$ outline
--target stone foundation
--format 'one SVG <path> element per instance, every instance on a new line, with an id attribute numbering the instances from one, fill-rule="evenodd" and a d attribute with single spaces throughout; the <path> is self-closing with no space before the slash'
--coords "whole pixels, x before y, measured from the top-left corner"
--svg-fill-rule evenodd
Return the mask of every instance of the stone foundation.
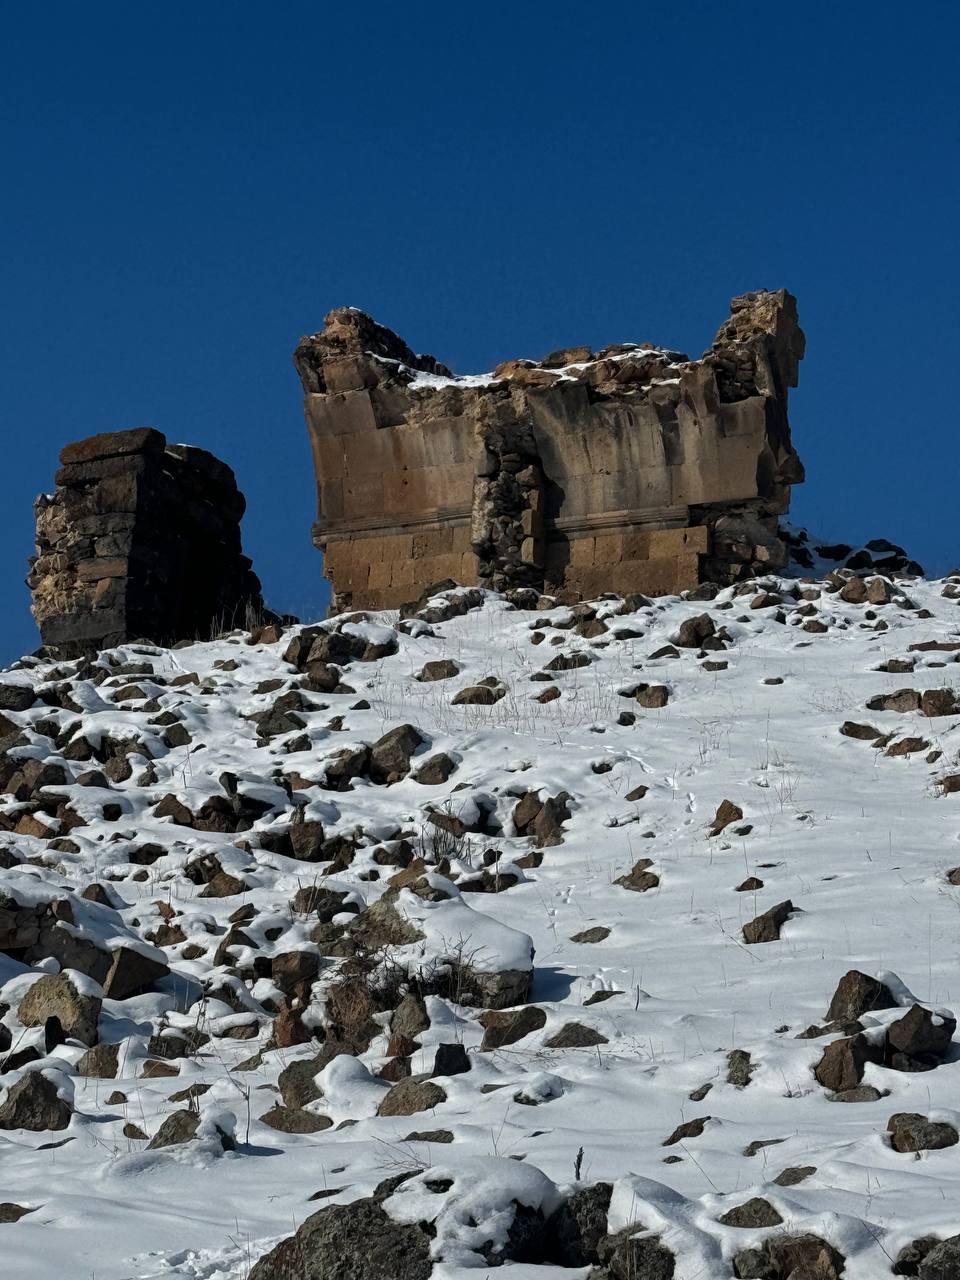
<path id="1" fill-rule="evenodd" d="M 788 508 L 790 487 L 804 476 L 791 442 L 787 413 L 787 388 L 795 386 L 804 344 L 793 297 L 783 290 L 748 294 L 734 300 L 714 343 L 700 360 L 647 344 L 616 344 L 596 353 L 585 347 L 555 352 L 541 361 L 514 360 L 481 377 L 455 378 L 432 357 L 417 355 L 398 337 L 352 307 L 330 313 L 324 331 L 301 340 L 293 358 L 305 392 L 305 410 L 318 480 L 318 513 L 313 540 L 324 552 L 336 609 L 397 607 L 442 578 L 501 589 L 527 585 L 575 598 L 610 591 L 668 595 L 707 580 L 726 582 L 785 565 L 788 551 L 778 535 L 778 519 Z"/>
<path id="2" fill-rule="evenodd" d="M 202 449 L 168 444 L 160 432 L 145 428 L 95 436 L 64 447 L 53 496 L 42 495 L 36 502 L 37 550 L 28 580 L 44 647 L 52 655 L 71 658 L 139 638 L 167 645 L 182 639 L 208 638 L 219 631 L 258 618 L 263 609 L 259 583 L 241 549 L 240 522 L 246 505 L 230 468 Z"/>

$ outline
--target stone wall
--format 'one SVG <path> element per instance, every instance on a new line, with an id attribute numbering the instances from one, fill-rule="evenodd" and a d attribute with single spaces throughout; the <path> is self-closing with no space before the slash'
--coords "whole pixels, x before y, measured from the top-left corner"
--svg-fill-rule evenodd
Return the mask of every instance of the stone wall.
<path id="1" fill-rule="evenodd" d="M 37 548 L 28 580 L 45 650 L 67 659 L 137 638 L 167 644 L 186 639 L 204 638 L 263 613 L 260 585 L 241 549 L 240 522 L 246 505 L 230 468 L 204 450 L 168 443 L 160 432 L 146 428 L 94 436 L 63 448 L 53 496 L 42 495 L 36 502 Z"/>
<path id="2" fill-rule="evenodd" d="M 443 577 L 499 589 L 526 584 L 573 598 L 609 591 L 677 592 L 707 579 L 724 582 L 787 563 L 777 519 L 788 509 L 790 486 L 803 480 L 803 468 L 792 446 L 787 415 L 787 388 L 795 386 L 804 344 L 793 297 L 784 290 L 737 297 L 711 348 L 698 360 L 646 343 L 560 350 L 540 361 L 512 360 L 481 377 L 455 377 L 432 357 L 417 355 L 397 336 L 352 307 L 331 312 L 322 332 L 302 339 L 295 353 L 318 482 L 318 514 L 313 541 L 323 550 L 336 608 L 396 607 Z"/>

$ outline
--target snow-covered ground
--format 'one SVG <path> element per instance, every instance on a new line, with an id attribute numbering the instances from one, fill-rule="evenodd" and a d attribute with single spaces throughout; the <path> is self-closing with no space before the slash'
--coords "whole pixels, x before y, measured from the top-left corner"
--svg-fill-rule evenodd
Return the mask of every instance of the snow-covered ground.
<path id="1" fill-rule="evenodd" d="M 0 897 L 26 904 L 104 884 L 117 909 L 91 906 L 74 927 L 109 946 L 153 936 L 166 915 L 184 934 L 162 952 L 171 972 L 142 995 L 102 1002 L 99 1039 L 121 1046 L 115 1080 L 74 1074 L 86 1046 L 69 1041 L 44 1054 L 44 1027 L 23 1028 L 17 1009 L 35 978 L 58 964 L 0 955 L 9 1054 L 37 1045 L 37 1058 L 0 1076 L 0 1087 L 41 1068 L 75 1109 L 65 1130 L 0 1130 L 0 1199 L 33 1211 L 2 1228 L 3 1272 L 16 1280 L 244 1280 L 256 1260 L 321 1206 L 364 1198 L 386 1178 L 431 1167 L 453 1181 L 434 1238 L 435 1280 L 489 1271 L 470 1243 L 496 1234 L 505 1196 L 547 1209 L 574 1181 L 615 1183 L 609 1230 L 642 1221 L 674 1253 L 679 1280 L 732 1276 L 733 1255 L 777 1231 L 814 1232 L 845 1255 L 847 1280 L 874 1280 L 912 1238 L 960 1233 L 960 1146 L 902 1154 L 890 1147 L 886 1122 L 897 1111 L 960 1124 L 960 1051 L 925 1072 L 867 1063 L 862 1081 L 882 1094 L 876 1101 L 837 1103 L 812 1072 L 836 1033 L 797 1039 L 812 1024 L 822 1024 L 839 979 L 851 968 L 884 979 L 900 1005 L 957 1009 L 960 891 L 946 877 L 960 862 L 960 799 L 937 784 L 957 769 L 960 715 L 866 710 L 875 695 L 954 687 L 960 650 L 960 604 L 949 582 L 903 579 L 887 604 L 848 603 L 822 585 L 773 578 L 711 601 L 657 600 L 625 613 L 621 600 L 601 600 L 583 636 L 572 609 L 522 610 L 493 595 L 461 616 L 428 624 L 380 614 L 351 633 L 397 652 L 341 666 L 348 693 L 304 692 L 303 727 L 259 741 L 253 720 L 304 677 L 282 657 L 297 629 L 270 644 L 241 635 L 169 651 L 129 645 L 99 664 L 150 663 L 153 673 L 112 674 L 99 685 L 69 665 L 28 664 L 3 674 L 2 682 L 67 693 L 3 715 L 26 735 L 13 754 L 61 764 L 70 780 L 102 763 L 64 758 L 65 740 L 143 739 L 156 763 L 134 754 L 131 778 L 103 786 L 51 785 L 83 820 L 57 849 L 40 836 L 0 834 L 15 867 L 0 872 Z M 320 1049 L 316 1042 L 264 1051 L 259 1065 L 238 1069 L 267 1045 L 279 993 L 269 975 L 272 956 L 324 950 L 309 939 L 318 921 L 288 906 L 297 891 L 315 884 L 342 892 L 348 912 L 390 893 L 421 939 L 387 950 L 402 979 L 458 954 L 479 972 L 522 971 L 534 946 L 531 1004 L 544 1012 L 543 1026 L 502 1048 L 481 1051 L 481 1011 L 432 994 L 409 1070 L 429 1074 L 438 1044 L 462 1044 L 471 1069 L 437 1079 L 446 1098 L 427 1112 L 381 1116 L 390 1013 L 364 1052 L 326 1065 L 305 1110 L 333 1122 L 315 1133 L 281 1133 L 259 1119 L 276 1105 L 279 1072 Z M 359 776 L 346 791 L 320 787 L 333 753 L 376 740 L 402 723 L 421 734 L 409 777 L 387 784 Z M 152 812 L 171 793 L 195 813 L 228 771 L 264 812 L 248 832 L 201 832 Z M 355 835 L 353 861 L 334 870 L 258 847 L 260 831 L 282 836 L 296 808 L 330 837 Z M 532 838 L 515 834 L 513 811 L 525 793 L 570 797 L 561 840 L 531 859 Z M 147 1151 L 178 1092 L 201 1084 L 199 1140 Z M 167 1076 L 142 1076 L 149 1038 L 162 1027 L 208 1037 Z M 428 898 L 392 890 L 384 850 L 427 857 Z M 226 897 L 207 897 L 184 869 L 207 852 L 246 887 Z M 785 1223 L 771 1230 L 728 1227 L 716 1219 L 755 1195 L 770 1201 Z M 701 613 L 730 637 L 719 647 L 655 656 Z M 742 926 L 787 900 L 794 906 L 777 941 L 747 944 Z M 328 954 L 302 1022 L 320 1029 L 338 960 Z M 587 1271 L 509 1262 L 495 1272 L 506 1280 L 555 1280 Z M 484 828 L 437 842 L 425 813 L 431 805 Z M 506 691 L 493 705 L 454 705 L 454 694 L 489 677 Z M 446 782 L 424 786 L 412 774 L 438 752 L 456 765 Z M 172 709 L 191 741 L 168 748 L 152 718 Z M 398 1219 L 420 1213 L 416 1179 L 387 1203 Z M 547 1047 L 570 1022 L 600 1034 L 582 1047 Z M 640 684 L 667 687 L 667 705 L 648 709 L 629 694 Z M 749 1084 L 726 1082 L 732 1049 L 749 1053 Z M 239 946 L 215 959 L 234 914 L 247 906 Z M 902 1006 L 864 1014 L 868 1038 L 904 1014 Z M 422 682 L 414 676 L 438 658 L 458 665 L 453 678 Z M 846 720 L 881 729 L 886 746 L 839 733 Z M 618 883 L 643 858 L 653 885 L 639 892 Z M 498 892 L 460 892 L 488 861 Z M 710 827 L 724 800 L 743 813 L 717 835 Z M 534 679 L 556 657 L 577 653 L 590 661 Z M 163 847 L 155 862 L 131 864 L 128 853 L 150 842 Z M 677 1126 L 703 1119 L 702 1131 L 665 1146 Z M 247 977 L 223 1000 L 230 961 Z M 774 1182 L 786 1168 L 814 1170 L 790 1186 Z M 891 658 L 914 662 L 913 672 L 879 671 Z M 452 1142 L 409 1140 L 422 1131 L 446 1131 Z M 902 756 L 887 753 L 906 737 L 923 743 Z M 216 1126 L 235 1135 L 236 1149 L 223 1151 Z M 131 684 L 142 696 L 117 704 L 113 695 Z M 449 856 L 441 877 L 428 859 Z"/>

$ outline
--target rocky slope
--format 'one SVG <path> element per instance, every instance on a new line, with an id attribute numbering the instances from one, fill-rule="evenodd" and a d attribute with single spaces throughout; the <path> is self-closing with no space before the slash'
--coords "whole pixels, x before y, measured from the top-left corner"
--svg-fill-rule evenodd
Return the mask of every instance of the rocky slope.
<path id="1" fill-rule="evenodd" d="M 0 1217 L 7 1274 L 28 1280 L 74 1275 L 106 1280 L 440 1280 L 489 1271 L 510 1280 L 626 1280 L 960 1275 L 956 933 L 960 888 L 960 706 L 953 695 L 960 644 L 960 581 L 884 576 L 882 546 L 823 580 L 768 578 L 688 599 L 610 598 L 565 608 L 531 592 L 442 591 L 404 611 L 242 634 L 168 650 L 136 644 L 64 665 L 28 659 L 0 676 Z"/>

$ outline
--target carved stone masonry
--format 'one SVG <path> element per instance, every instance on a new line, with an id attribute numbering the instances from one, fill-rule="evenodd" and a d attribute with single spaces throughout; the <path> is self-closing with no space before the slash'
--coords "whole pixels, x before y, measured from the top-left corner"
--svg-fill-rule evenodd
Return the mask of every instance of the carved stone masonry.
<path id="1" fill-rule="evenodd" d="M 483 377 L 455 377 L 432 357 L 417 355 L 397 336 L 352 307 L 330 312 L 323 332 L 302 339 L 293 357 L 305 392 L 305 409 L 318 480 L 318 516 L 313 535 L 334 588 L 334 608 L 395 608 L 442 578 L 496 588 L 534 585 L 572 599 L 608 591 L 678 592 L 706 580 L 727 583 L 787 563 L 777 519 L 788 509 L 790 486 L 803 480 L 803 468 L 791 442 L 786 403 L 805 347 L 793 296 L 784 290 L 753 292 L 736 299 L 711 348 L 698 360 L 646 343 L 564 349 L 539 361 L 511 360 Z"/>

